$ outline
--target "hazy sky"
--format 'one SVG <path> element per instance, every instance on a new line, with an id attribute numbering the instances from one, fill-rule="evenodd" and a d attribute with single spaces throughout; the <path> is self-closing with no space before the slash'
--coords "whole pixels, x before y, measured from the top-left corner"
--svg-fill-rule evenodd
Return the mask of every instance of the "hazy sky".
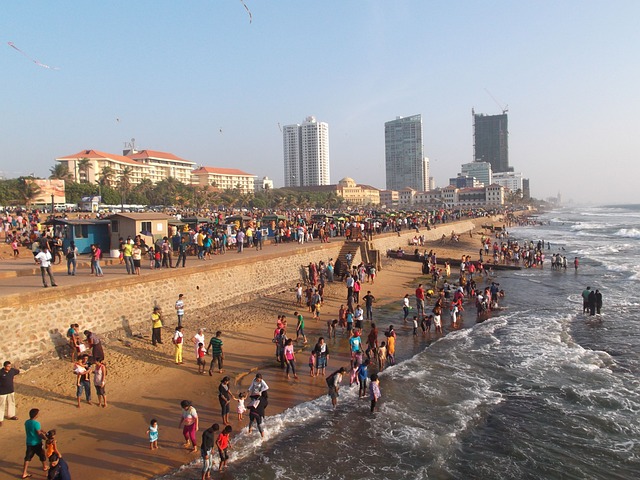
<path id="1" fill-rule="evenodd" d="M 399 116 L 423 114 L 425 151 L 438 186 L 444 186 L 473 155 L 471 107 L 480 113 L 495 114 L 502 110 L 486 90 L 509 109 L 509 163 L 531 180 L 532 195 L 541 198 L 562 193 L 563 199 L 584 202 L 638 202 L 637 183 L 640 176 L 640 1 L 452 1 L 246 0 L 253 22 L 240 0 L 71 2 L 67 1 L 5 1 L 0 16 L 0 170 L 6 178 L 31 173 L 45 177 L 55 158 L 89 148 L 120 154 L 124 143 L 135 137 L 137 147 L 166 151 L 207 166 L 233 167 L 283 183 L 282 137 L 278 124 L 301 123 L 309 114 L 330 125 L 331 183 L 345 176 L 383 189 L 385 185 L 384 122 Z M 42 68 L 6 44 L 11 41 L 28 56 L 60 70 Z"/>

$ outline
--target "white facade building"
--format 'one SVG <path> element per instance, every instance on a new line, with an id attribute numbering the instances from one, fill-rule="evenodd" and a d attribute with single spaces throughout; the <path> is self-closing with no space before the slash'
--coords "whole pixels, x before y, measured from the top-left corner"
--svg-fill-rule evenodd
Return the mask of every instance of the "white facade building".
<path id="1" fill-rule="evenodd" d="M 488 186 L 493 183 L 492 178 L 493 173 L 492 172 L 491 164 L 488 162 L 470 162 L 472 163 L 462 164 L 461 169 L 461 176 L 475 177 L 481 185 L 477 186 Z"/>
<path id="2" fill-rule="evenodd" d="M 329 128 L 327 123 L 318 121 L 312 116 L 308 116 L 301 125 L 286 125 L 283 130 L 284 176 L 286 187 L 330 185 L 329 157 Z"/>
<path id="3" fill-rule="evenodd" d="M 513 193 L 515 193 L 519 190 L 521 195 L 523 191 L 523 174 L 514 172 L 500 172 L 493 174 L 493 183 L 500 185 L 509 190 Z"/>

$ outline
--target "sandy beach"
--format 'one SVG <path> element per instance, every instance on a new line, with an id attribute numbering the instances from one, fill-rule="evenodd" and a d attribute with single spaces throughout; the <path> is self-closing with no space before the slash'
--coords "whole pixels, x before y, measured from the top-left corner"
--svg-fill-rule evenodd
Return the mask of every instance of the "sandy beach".
<path id="1" fill-rule="evenodd" d="M 274 415 L 294 405 L 327 394 L 323 377 L 309 377 L 307 362 L 309 351 L 320 336 L 326 334 L 326 321 L 335 317 L 347 291 L 342 283 L 327 285 L 321 320 L 314 320 L 303 306 L 309 345 L 299 344 L 297 361 L 299 380 L 288 380 L 276 363 L 272 338 L 277 316 L 284 313 L 288 320 L 288 335 L 295 337 L 295 285 L 289 285 L 267 296 L 248 296 L 245 303 L 191 311 L 186 298 L 184 365 L 174 364 L 171 337 L 177 322 L 173 311 L 166 312 L 162 346 L 153 347 L 150 342 L 150 328 L 134 332 L 132 337 L 111 335 L 104 338 L 108 374 L 106 385 L 108 408 L 98 407 L 94 391 L 91 406 L 84 402 L 79 410 L 75 405 L 75 378 L 70 360 L 48 361 L 16 376 L 16 399 L 19 421 L 6 420 L 0 431 L 0 448 L 4 453 L 0 466 L 0 478 L 16 478 L 20 476 L 24 449 L 24 421 L 30 408 L 39 408 L 42 428 L 57 430 L 58 447 L 69 464 L 73 478 L 146 479 L 169 472 L 197 458 L 182 447 L 183 439 L 179 426 L 181 399 L 191 400 L 200 417 L 199 439 L 203 430 L 213 423 L 221 423 L 216 390 L 223 375 L 230 375 L 234 396 L 247 388 L 256 371 L 260 371 L 270 386 L 268 415 Z M 377 300 L 373 310 L 397 311 L 399 335 L 411 335 L 410 328 L 402 329 L 401 298 L 408 292 L 412 297 L 418 281 L 430 285 L 431 281 L 421 278 L 420 263 L 385 259 L 374 285 L 364 283 L 362 296 L 370 289 Z M 204 328 L 207 342 L 217 329 L 223 332 L 225 370 L 222 374 L 215 372 L 212 376 L 198 374 L 192 339 L 198 328 Z M 476 259 L 480 243 L 479 236 L 464 234 L 459 243 L 443 245 L 439 242 L 428 242 L 420 251 L 434 249 L 440 258 L 458 258 L 465 253 Z M 328 373 L 349 363 L 347 338 L 339 333 L 337 339 L 328 341 L 331 351 Z M 146 432 L 150 418 L 158 419 L 160 437 L 158 450 L 150 451 Z M 236 433 L 248 424 L 247 415 L 241 425 L 235 415 L 236 402 L 232 402 L 232 425 Z M 45 478 L 38 461 L 29 466 L 34 478 Z M 457 265 L 452 265 L 452 276 L 456 278 Z M 406 252 L 414 248 L 402 245 Z"/>

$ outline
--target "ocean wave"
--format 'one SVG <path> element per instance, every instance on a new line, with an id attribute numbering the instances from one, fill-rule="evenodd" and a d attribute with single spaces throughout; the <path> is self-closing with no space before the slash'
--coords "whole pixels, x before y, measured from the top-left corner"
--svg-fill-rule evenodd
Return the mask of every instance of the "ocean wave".
<path id="1" fill-rule="evenodd" d="M 640 230 L 635 228 L 629 228 L 631 229 L 623 228 L 614 233 L 615 237 L 616 236 L 627 238 L 640 238 Z"/>

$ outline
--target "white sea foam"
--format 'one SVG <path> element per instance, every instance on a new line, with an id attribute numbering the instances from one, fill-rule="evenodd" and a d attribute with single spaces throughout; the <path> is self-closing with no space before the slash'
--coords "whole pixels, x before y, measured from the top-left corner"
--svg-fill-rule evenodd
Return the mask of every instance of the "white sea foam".
<path id="1" fill-rule="evenodd" d="M 615 237 L 616 236 L 627 238 L 640 238 L 640 230 L 635 228 L 623 228 L 614 233 Z"/>

